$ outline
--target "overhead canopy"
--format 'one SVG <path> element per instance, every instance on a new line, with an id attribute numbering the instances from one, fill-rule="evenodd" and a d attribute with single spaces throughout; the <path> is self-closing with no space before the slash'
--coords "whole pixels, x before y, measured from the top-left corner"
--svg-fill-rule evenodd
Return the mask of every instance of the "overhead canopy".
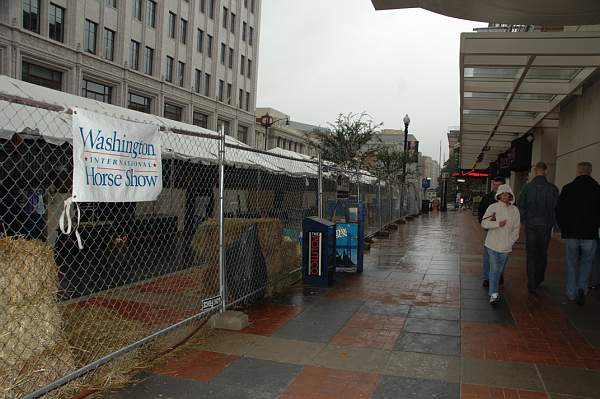
<path id="1" fill-rule="evenodd" d="M 42 139 L 51 144 L 60 145 L 66 142 L 72 142 L 72 118 L 70 112 L 72 108 L 77 107 L 124 120 L 158 125 L 163 131 L 161 137 L 163 158 L 173 158 L 205 163 L 216 163 L 218 159 L 219 135 L 215 132 L 196 126 L 152 115 L 46 88 L 0 75 L 0 138 L 7 139 L 18 133 L 28 138 Z M 226 136 L 226 142 L 229 146 L 226 151 L 226 164 L 266 170 L 272 173 L 316 177 L 318 172 L 305 162 L 263 153 L 255 151 L 245 144 L 230 136 Z"/>
<path id="2" fill-rule="evenodd" d="M 440 14 L 457 18 L 476 21 L 515 24 L 548 25 L 560 26 L 567 25 L 591 25 L 600 23 L 600 1 L 595 0 L 472 0 L 371 0 L 376 10 L 415 8 L 422 8 Z"/>
<path id="3" fill-rule="evenodd" d="M 461 105 L 460 147 L 462 168 L 485 168 L 510 146 L 511 141 L 530 132 L 534 128 L 557 129 L 559 125 L 559 106 L 568 96 L 580 94 L 582 84 L 600 67 L 600 32 L 549 32 L 503 33 L 462 33 L 460 55 Z"/>

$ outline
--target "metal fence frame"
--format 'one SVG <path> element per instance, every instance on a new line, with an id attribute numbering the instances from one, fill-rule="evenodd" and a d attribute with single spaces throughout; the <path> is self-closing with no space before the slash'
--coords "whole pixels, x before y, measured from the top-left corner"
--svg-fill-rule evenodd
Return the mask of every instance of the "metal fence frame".
<path id="1" fill-rule="evenodd" d="M 355 178 L 351 185 L 351 194 L 367 203 L 368 223 L 366 230 L 367 235 L 372 235 L 399 219 L 402 215 L 399 202 L 399 188 L 385 182 L 375 179 L 364 172 L 353 172 L 340 170 L 331 166 L 325 166 L 321 158 L 309 160 L 248 148 L 237 144 L 227 143 L 226 136 L 222 130 L 217 138 L 214 134 L 199 134 L 195 131 L 187 131 L 168 127 L 162 129 L 182 140 L 186 137 L 204 138 L 218 141 L 218 154 L 215 164 L 218 170 L 218 269 L 218 292 L 221 299 L 219 306 L 201 310 L 187 317 L 181 318 L 145 336 L 68 373 L 26 395 L 26 399 L 39 397 L 76 379 L 129 352 L 218 311 L 224 311 L 249 302 L 259 292 L 263 292 L 272 281 L 266 280 L 265 286 L 259 286 L 255 289 L 237 296 L 232 301 L 228 300 L 228 295 L 237 287 L 227 287 L 227 269 L 235 266 L 232 261 L 228 265 L 226 235 L 227 222 L 236 218 L 227 216 L 226 196 L 228 184 L 246 184 L 243 176 L 236 176 L 235 162 L 234 151 L 241 151 L 249 156 L 265 157 L 274 162 L 288 161 L 301 163 L 316 170 L 316 174 L 310 176 L 290 177 L 288 184 L 298 186 L 291 188 L 293 193 L 299 187 L 304 179 L 306 188 L 303 192 L 314 196 L 315 209 L 303 210 L 315 216 L 323 216 L 326 199 L 335 199 L 335 182 L 329 173 L 333 170 Z M 31 113 L 39 109 L 51 112 L 43 114 L 59 118 L 69 111 L 51 104 L 35 103 L 21 99 L 3 96 L 0 100 L 6 105 L 0 110 L 0 114 L 12 111 L 6 104 L 25 105 Z M 277 175 L 263 171 L 259 168 L 248 169 L 256 172 L 258 185 L 265 179 L 278 179 L 286 174 Z M 176 177 L 176 162 L 172 160 L 170 170 L 170 194 L 173 195 Z M 295 268 L 285 271 L 284 275 L 297 273 L 300 269 L 299 263 Z M 274 215 L 274 219 L 286 220 L 290 216 L 282 216 Z M 294 224 L 298 225 L 298 215 L 294 214 Z M 5 142 L 0 140 L 0 151 Z M 228 159 L 228 154 L 232 150 L 232 158 Z M 15 136 L 23 132 L 14 131 Z M 0 171 L 4 170 L 0 163 Z"/>

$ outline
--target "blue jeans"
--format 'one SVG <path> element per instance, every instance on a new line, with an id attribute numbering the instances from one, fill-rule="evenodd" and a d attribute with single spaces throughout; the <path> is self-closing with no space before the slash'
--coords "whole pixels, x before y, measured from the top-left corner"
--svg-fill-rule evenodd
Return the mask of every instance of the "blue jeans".
<path id="1" fill-rule="evenodd" d="M 499 282 L 507 263 L 509 253 L 505 253 L 497 252 L 491 249 L 486 247 L 485 249 L 488 255 L 490 268 L 489 269 L 489 295 L 499 292 Z"/>
<path id="2" fill-rule="evenodd" d="M 483 279 L 489 281 L 490 266 L 490 262 L 488 253 L 488 249 L 484 246 L 483 263 Z"/>
<path id="3" fill-rule="evenodd" d="M 571 239 L 566 239 L 566 291 L 567 297 L 571 300 L 576 300 L 578 289 L 583 289 L 587 295 L 588 285 L 597 248 L 597 240 Z"/>

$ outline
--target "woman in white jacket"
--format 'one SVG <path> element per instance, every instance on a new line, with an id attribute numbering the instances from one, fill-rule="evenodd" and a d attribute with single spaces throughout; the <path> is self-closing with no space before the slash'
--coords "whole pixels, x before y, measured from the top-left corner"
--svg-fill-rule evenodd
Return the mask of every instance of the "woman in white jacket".
<path id="1" fill-rule="evenodd" d="M 485 250 L 488 253 L 490 261 L 490 272 L 489 287 L 490 303 L 495 304 L 500 300 L 499 291 L 499 281 L 508 261 L 508 256 L 514 244 L 519 239 L 520 221 L 520 214 L 518 208 L 513 205 L 514 199 L 514 195 L 509 185 L 500 185 L 495 196 L 498 202 L 489 206 L 483 217 L 481 224 L 483 228 L 487 230 L 487 236 L 485 242 Z"/>

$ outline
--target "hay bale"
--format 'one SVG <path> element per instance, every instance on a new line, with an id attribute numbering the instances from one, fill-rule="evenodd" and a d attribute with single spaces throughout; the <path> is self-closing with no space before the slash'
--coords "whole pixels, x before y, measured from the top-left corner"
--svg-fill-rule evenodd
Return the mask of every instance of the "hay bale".
<path id="1" fill-rule="evenodd" d="M 25 362 L 10 370 L 6 370 L 0 374 L 0 386 L 4 390 L 0 392 L 0 397 L 13 398 L 21 398 L 21 397 L 43 387 L 69 373 L 75 370 L 74 362 L 66 341 L 63 341 L 53 347 L 43 352 L 38 356 L 29 357 Z M 74 384 L 70 384 L 53 391 L 45 396 L 44 399 L 54 399 L 71 397 L 75 392 Z"/>
<path id="2" fill-rule="evenodd" d="M 56 303 L 46 303 L 42 302 L 34 304 L 12 305 L 0 307 L 0 324 L 2 328 L 0 335 L 0 368 L 11 368 L 31 357 L 37 356 L 55 345 L 62 337 L 61 313 Z"/>
<path id="3" fill-rule="evenodd" d="M 0 306 L 15 305 L 26 301 L 39 302 L 43 299 L 55 301 L 58 285 L 58 269 L 54 259 L 53 249 L 46 243 L 35 240 L 28 240 L 22 237 L 0 237 L 0 285 Z"/>
<path id="4" fill-rule="evenodd" d="M 108 308 L 97 306 L 84 306 L 75 304 L 68 307 L 64 313 L 65 332 L 72 350 L 76 366 L 81 367 L 130 344 L 148 335 L 151 331 L 140 322 L 124 318 L 117 312 Z M 131 375 L 132 371 L 142 368 L 146 365 L 153 346 L 149 345 L 118 357 L 79 380 L 80 385 L 89 388 L 113 388 L 125 385 L 131 381 Z"/>
<path id="5" fill-rule="evenodd" d="M 282 269 L 281 244 L 283 242 L 282 231 L 282 222 L 278 219 L 243 219 L 225 219 L 224 240 L 226 246 L 238 239 L 243 232 L 253 225 L 257 225 L 259 241 L 266 262 L 268 274 L 276 273 Z M 195 255 L 198 259 L 211 264 L 218 264 L 219 234 L 219 226 L 217 220 L 211 219 L 202 224 L 195 235 L 193 242 L 193 248 Z"/>

